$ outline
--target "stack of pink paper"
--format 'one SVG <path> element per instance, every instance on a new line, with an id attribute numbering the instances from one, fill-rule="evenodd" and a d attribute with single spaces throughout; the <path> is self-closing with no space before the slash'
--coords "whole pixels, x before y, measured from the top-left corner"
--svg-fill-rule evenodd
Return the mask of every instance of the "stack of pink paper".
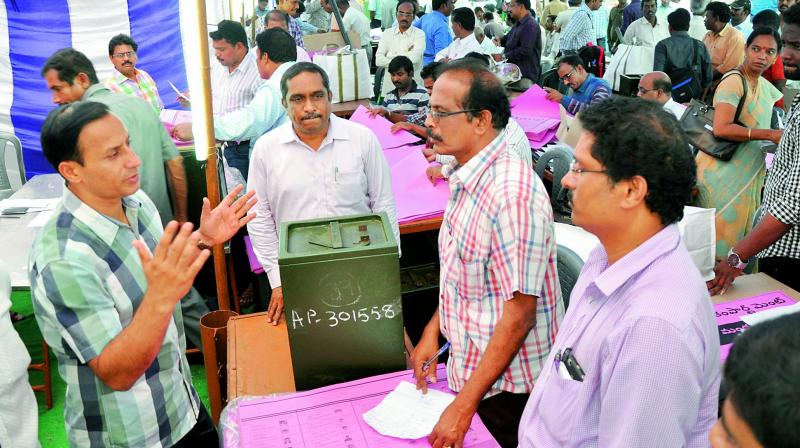
<path id="1" fill-rule="evenodd" d="M 547 100 L 545 91 L 537 85 L 533 85 L 530 89 L 511 101 L 511 115 L 520 125 L 526 133 L 532 148 L 538 149 L 553 141 L 560 123 L 560 112 L 558 103 Z"/>
<path id="2" fill-rule="evenodd" d="M 429 165 L 422 153 L 424 145 L 383 150 L 389 164 L 392 177 L 392 188 L 395 198 L 397 209 L 398 220 L 400 224 L 423 219 L 441 216 L 445 210 L 449 196 L 449 187 L 446 181 L 440 180 L 434 186 L 427 178 L 426 169 Z"/>
<path id="3" fill-rule="evenodd" d="M 179 123 L 190 122 L 192 121 L 191 111 L 179 110 L 163 109 L 160 114 L 160 118 L 168 133 L 171 133 L 175 125 Z M 192 145 L 194 141 L 183 141 L 172 138 L 173 142 L 177 147 L 188 146 Z"/>
<path id="4" fill-rule="evenodd" d="M 379 115 L 370 118 L 367 108 L 363 106 L 359 106 L 354 112 L 350 118 L 351 121 L 361 124 L 371 129 L 378 139 L 382 148 L 386 149 L 403 146 L 420 141 L 420 138 L 407 131 L 403 130 L 393 133 L 391 132 L 392 122 Z"/>

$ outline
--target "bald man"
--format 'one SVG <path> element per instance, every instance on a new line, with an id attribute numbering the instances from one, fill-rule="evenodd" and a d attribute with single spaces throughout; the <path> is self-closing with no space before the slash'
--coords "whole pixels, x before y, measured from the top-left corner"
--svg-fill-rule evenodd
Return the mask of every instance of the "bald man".
<path id="1" fill-rule="evenodd" d="M 672 84 L 668 75 L 663 72 L 651 72 L 643 76 L 640 81 L 637 95 L 642 99 L 660 104 L 667 111 L 671 113 L 679 120 L 685 110 L 685 106 L 675 102 L 672 98 L 671 94 L 672 90 Z"/>

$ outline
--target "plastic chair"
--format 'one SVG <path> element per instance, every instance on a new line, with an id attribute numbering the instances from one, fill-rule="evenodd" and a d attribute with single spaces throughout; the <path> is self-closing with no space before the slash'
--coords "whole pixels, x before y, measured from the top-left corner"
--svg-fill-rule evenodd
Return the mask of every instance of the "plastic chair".
<path id="1" fill-rule="evenodd" d="M 0 199 L 8 198 L 26 182 L 24 165 L 20 140 L 15 135 L 5 132 L 0 132 Z"/>
<path id="2" fill-rule="evenodd" d="M 543 182 L 545 179 L 545 171 L 552 165 L 553 180 L 550 195 L 551 204 L 555 213 L 570 214 L 569 209 L 567 195 L 567 190 L 561 186 L 561 179 L 567 174 L 571 162 L 573 158 L 572 154 L 566 147 L 560 146 L 555 146 L 548 149 L 545 153 L 540 156 L 536 162 L 535 171 Z"/>
<path id="3" fill-rule="evenodd" d="M 557 245 L 557 268 L 562 295 L 564 302 L 565 310 L 568 308 L 571 292 L 583 266 L 584 262 L 575 252 L 565 246 Z"/>

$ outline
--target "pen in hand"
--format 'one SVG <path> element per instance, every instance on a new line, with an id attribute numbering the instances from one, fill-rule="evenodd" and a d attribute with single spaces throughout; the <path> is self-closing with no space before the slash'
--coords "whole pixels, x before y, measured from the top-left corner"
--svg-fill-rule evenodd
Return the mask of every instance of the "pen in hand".
<path id="1" fill-rule="evenodd" d="M 424 372 L 428 369 L 433 362 L 437 360 L 439 356 L 440 356 L 448 350 L 450 346 L 450 342 L 448 341 L 430 358 L 424 363 L 421 370 Z"/>

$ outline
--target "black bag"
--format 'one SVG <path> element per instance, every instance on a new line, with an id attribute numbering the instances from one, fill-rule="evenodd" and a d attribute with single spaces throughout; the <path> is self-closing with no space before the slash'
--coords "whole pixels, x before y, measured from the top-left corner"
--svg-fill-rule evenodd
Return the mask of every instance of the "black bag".
<path id="1" fill-rule="evenodd" d="M 696 149 L 724 161 L 730 160 L 739 144 L 741 143 L 715 137 L 713 131 L 714 107 L 709 104 L 705 104 L 693 98 L 679 122 L 690 143 Z M 747 97 L 747 83 L 743 75 L 736 69 L 723 76 L 723 80 L 733 74 L 741 76 L 743 87 L 743 95 L 739 101 L 733 123 L 743 126 L 738 120 Z"/>
<path id="2" fill-rule="evenodd" d="M 672 96 L 673 100 L 679 103 L 687 103 L 694 99 L 698 99 L 702 97 L 703 91 L 700 80 L 701 73 L 699 73 L 694 69 L 695 65 L 691 66 L 672 70 L 667 73 L 671 80 L 672 84 Z M 694 64 L 696 56 L 696 45 L 698 44 L 693 42 L 692 56 L 691 63 Z"/>

